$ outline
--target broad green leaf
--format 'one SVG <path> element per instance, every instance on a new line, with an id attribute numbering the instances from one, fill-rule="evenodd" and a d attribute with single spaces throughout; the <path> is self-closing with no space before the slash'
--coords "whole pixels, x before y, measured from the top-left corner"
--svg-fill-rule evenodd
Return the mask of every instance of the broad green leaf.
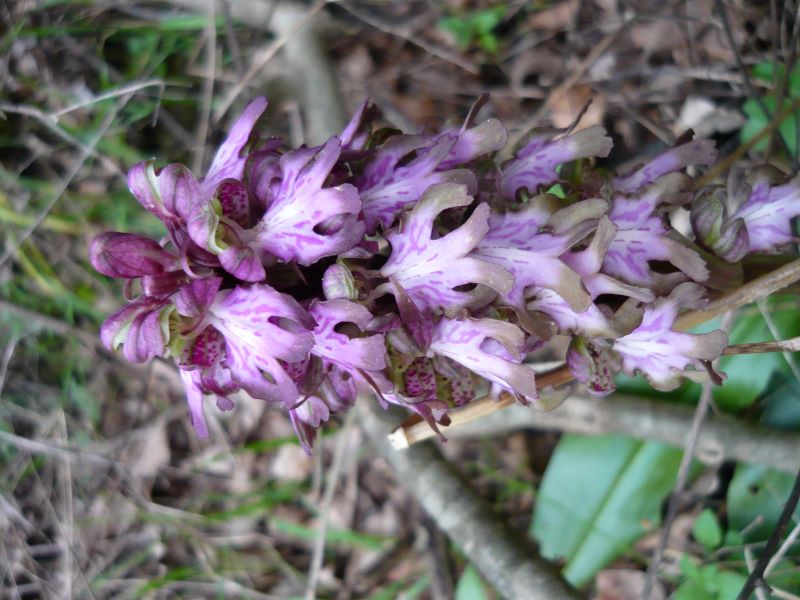
<path id="1" fill-rule="evenodd" d="M 474 31 L 479 34 L 487 34 L 494 30 L 501 22 L 506 10 L 505 6 L 501 5 L 496 7 L 475 12 L 470 19 Z"/>
<path id="2" fill-rule="evenodd" d="M 714 595 L 707 589 L 702 580 L 690 579 L 681 584 L 672 596 L 672 600 L 716 600 Z"/>
<path id="3" fill-rule="evenodd" d="M 740 531 L 747 528 L 744 538 L 747 543 L 767 540 L 776 524 L 784 504 L 788 497 L 794 481 L 794 475 L 782 472 L 759 465 L 739 464 L 728 489 L 727 498 L 727 514 L 730 528 Z M 794 516 L 796 522 L 800 516 L 800 510 L 796 510 Z"/>
<path id="4" fill-rule="evenodd" d="M 716 548 L 721 544 L 723 536 L 721 527 L 714 512 L 707 508 L 699 515 L 694 524 L 692 532 L 696 540 L 704 546 L 708 550 L 712 550 Z"/>
<path id="5" fill-rule="evenodd" d="M 716 600 L 735 600 L 745 583 L 747 578 L 743 574 L 730 571 L 720 571 L 717 575 L 715 580 L 717 593 Z"/>
<path id="6" fill-rule="evenodd" d="M 730 571 L 718 571 L 715 566 L 711 565 L 703 568 L 699 577 L 691 577 L 681 584 L 672 597 L 673 600 L 735 600 L 746 580 L 744 575 Z"/>
<path id="7" fill-rule="evenodd" d="M 639 538 L 658 525 L 663 501 L 673 487 L 682 452 L 658 443 L 643 442 L 620 436 L 586 437 L 567 435 L 562 437 L 550 461 L 539 491 L 530 532 L 540 544 L 543 555 L 549 558 L 561 557 L 566 560 L 564 575 L 573 584 L 579 586 L 590 580 L 596 572 L 625 551 Z"/>
<path id="8" fill-rule="evenodd" d="M 462 50 L 466 50 L 469 46 L 473 35 L 473 31 L 470 24 L 462 18 L 456 17 L 444 17 L 438 21 L 438 27 L 443 30 L 452 33 L 458 45 Z"/>
<path id="9" fill-rule="evenodd" d="M 770 383 L 768 394 L 761 399 L 764 409 L 760 420 L 762 424 L 775 428 L 793 430 L 800 429 L 800 383 L 791 375 L 786 375 L 778 373 Z"/>
<path id="10" fill-rule="evenodd" d="M 458 581 L 455 591 L 455 600 L 489 600 L 485 590 L 484 585 L 475 567 L 471 565 L 467 565 Z"/>
<path id="11" fill-rule="evenodd" d="M 742 107 L 747 119 L 740 131 L 740 138 L 743 143 L 747 142 L 759 134 L 762 130 L 768 126 L 770 119 L 761 109 L 757 101 L 752 99 L 745 102 Z M 763 139 L 754 145 L 753 150 L 757 152 L 762 152 L 766 150 L 767 144 L 767 140 Z"/>

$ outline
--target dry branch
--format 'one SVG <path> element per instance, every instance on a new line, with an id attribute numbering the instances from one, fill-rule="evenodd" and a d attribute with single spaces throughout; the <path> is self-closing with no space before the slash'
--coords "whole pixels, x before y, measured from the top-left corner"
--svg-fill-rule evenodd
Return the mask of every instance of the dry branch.
<path id="1" fill-rule="evenodd" d="M 524 429 L 553 430 L 587 435 L 622 434 L 645 440 L 658 441 L 682 449 L 690 433 L 694 407 L 620 395 L 615 395 L 604 399 L 575 396 L 568 398 L 557 411 L 543 412 L 516 405 L 448 433 L 448 437 L 500 436 Z M 795 473 L 800 452 L 800 434 L 745 422 L 728 415 L 708 416 L 703 424 L 703 432 L 697 441 L 696 458 L 707 464 L 718 464 L 724 460 L 733 460 L 766 465 L 787 472 Z"/>
<path id="2" fill-rule="evenodd" d="M 381 455 L 396 472 L 398 481 L 411 491 L 422 506 L 434 519 L 436 523 L 459 547 L 476 567 L 505 598 L 530 600 L 574 599 L 581 598 L 581 594 L 569 586 L 561 576 L 557 567 L 541 558 L 533 542 L 520 536 L 494 515 L 492 510 L 444 458 L 433 443 L 420 444 L 406 451 L 397 451 L 388 440 L 387 435 L 393 421 L 391 413 L 381 414 L 372 398 L 362 398 L 358 406 L 361 425 Z"/>

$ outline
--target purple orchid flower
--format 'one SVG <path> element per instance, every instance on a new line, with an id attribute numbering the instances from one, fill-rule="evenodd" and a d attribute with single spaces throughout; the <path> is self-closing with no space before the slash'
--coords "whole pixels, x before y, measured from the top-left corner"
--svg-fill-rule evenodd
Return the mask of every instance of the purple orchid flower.
<path id="1" fill-rule="evenodd" d="M 573 374 L 595 394 L 609 393 L 616 372 L 643 373 L 659 390 L 674 387 L 682 377 L 701 376 L 726 345 L 724 333 L 696 335 L 672 331 L 679 310 L 700 304 L 705 288 L 689 281 L 704 282 L 710 271 L 693 244 L 676 233 L 665 216 L 672 206 L 688 204 L 694 195 L 691 177 L 679 171 L 716 158 L 711 142 L 694 141 L 668 151 L 643 167 L 599 185 L 601 175 L 563 178 L 564 198 L 538 192 L 559 180 L 559 165 L 582 158 L 607 156 L 612 142 L 598 126 L 559 138 L 535 137 L 500 168 L 494 161 L 508 134 L 496 118 L 472 125 L 478 102 L 463 125 L 428 135 L 374 134 L 375 107 L 365 101 L 341 134 L 314 148 L 286 149 L 280 139 L 260 140 L 254 130 L 267 105 L 262 97 L 249 104 L 218 151 L 205 177 L 197 178 L 182 165 L 135 164 L 129 175 L 129 187 L 141 204 L 163 222 L 169 235 L 160 243 L 135 234 L 106 233 L 93 240 L 89 258 L 99 273 L 127 280 L 126 295 L 135 298 L 108 318 L 100 330 L 103 342 L 136 363 L 159 357 L 174 359 L 186 387 L 189 412 L 199 436 L 209 435 L 203 408 L 209 399 L 222 411 L 234 408 L 233 395 L 242 392 L 285 409 L 303 448 L 309 453 L 320 426 L 351 407 L 360 392 L 371 392 L 382 405 L 397 404 L 423 417 L 432 427 L 449 422 L 448 412 L 471 401 L 483 382 L 542 408 L 533 369 L 523 361 L 555 333 L 571 337 L 566 359 Z M 795 215 L 800 178 L 778 185 L 774 178 L 754 176 L 730 198 L 698 196 L 691 209 L 697 243 L 726 257 L 751 252 L 771 252 L 793 240 L 790 224 Z"/>
<path id="2" fill-rule="evenodd" d="M 536 195 L 540 186 L 554 183 L 559 177 L 556 169 L 559 165 L 582 158 L 607 156 L 612 148 L 612 142 L 602 127 L 593 126 L 576 133 L 553 140 L 549 136 L 543 135 L 533 137 L 508 161 L 503 165 L 500 174 L 499 192 L 506 198 L 514 200 L 520 189 L 526 189 L 529 195 Z"/>
<path id="3" fill-rule="evenodd" d="M 386 237 L 392 247 L 392 253 L 380 271 L 382 275 L 390 279 L 390 283 L 377 287 L 376 296 L 388 291 L 398 295 L 398 287 L 411 299 L 420 311 L 442 313 L 453 316 L 467 306 L 485 305 L 492 299 L 494 292 L 507 293 L 513 285 L 513 277 L 507 270 L 470 254 L 488 231 L 489 205 L 480 204 L 462 226 L 437 239 L 432 238 L 435 218 L 444 210 L 467 205 L 472 202 L 466 187 L 452 184 L 439 184 L 431 187 L 413 210 L 403 215 L 397 228 L 387 233 Z M 455 288 L 471 284 L 481 284 L 471 291 L 461 291 Z"/>
<path id="4" fill-rule="evenodd" d="M 727 194 L 718 189 L 699 195 L 692 205 L 692 226 L 699 240 L 728 262 L 736 262 L 749 253 L 775 253 L 788 244 L 796 240 L 792 228 L 792 222 L 800 213 L 800 175 L 781 185 L 775 185 L 786 177 L 772 169 L 757 169 L 746 178 L 739 171 L 732 171 L 728 183 Z"/>
<path id="5" fill-rule="evenodd" d="M 645 309 L 641 324 L 629 334 L 616 340 L 612 348 L 621 358 L 623 371 L 629 374 L 640 372 L 645 375 L 652 386 L 659 390 L 668 391 L 680 385 L 682 377 L 694 377 L 696 372 L 705 376 L 707 364 L 720 356 L 727 344 L 727 335 L 720 330 L 705 334 L 693 334 L 674 331 L 672 327 L 679 311 L 688 308 L 700 308 L 704 303 L 704 291 L 702 287 L 692 283 L 685 283 L 676 287 L 668 297 L 659 299 Z M 687 370 L 689 366 L 696 368 L 695 372 Z"/>

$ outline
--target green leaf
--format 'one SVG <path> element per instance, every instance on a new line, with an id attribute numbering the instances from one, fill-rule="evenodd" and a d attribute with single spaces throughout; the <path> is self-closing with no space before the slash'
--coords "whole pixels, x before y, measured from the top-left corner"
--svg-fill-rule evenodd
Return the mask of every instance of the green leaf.
<path id="1" fill-rule="evenodd" d="M 764 113 L 756 100 L 750 99 L 743 104 L 742 109 L 748 119 L 740 131 L 740 138 L 743 143 L 747 142 L 753 138 L 769 125 L 770 119 L 769 115 Z M 758 142 L 753 148 L 755 152 L 765 152 L 768 142 L 766 138 Z"/>
<path id="2" fill-rule="evenodd" d="M 488 600 L 489 597 L 486 592 L 482 581 L 475 567 L 470 564 L 466 566 L 459 580 L 455 590 L 455 600 Z"/>
<path id="3" fill-rule="evenodd" d="M 672 596 L 672 600 L 715 600 L 714 596 L 705 586 L 703 581 L 694 579 L 690 579 L 681 584 Z"/>
<path id="4" fill-rule="evenodd" d="M 794 430 L 800 429 L 800 383 L 792 376 L 784 376 L 779 374 L 774 378 L 774 382 L 770 382 L 768 395 L 762 398 L 761 402 L 764 406 L 764 410 L 761 416 L 760 422 L 767 426 L 781 429 Z"/>
<path id="5" fill-rule="evenodd" d="M 444 17 L 438 21 L 438 28 L 453 34 L 458 45 L 462 50 L 466 50 L 469 46 L 473 36 L 473 32 L 469 23 L 458 17 Z"/>
<path id="6" fill-rule="evenodd" d="M 740 573 L 728 571 L 720 571 L 717 575 L 715 580 L 717 593 L 716 600 L 735 600 L 744 585 L 746 581 L 746 577 Z"/>
<path id="7" fill-rule="evenodd" d="M 672 489 L 681 457 L 681 451 L 657 443 L 643 442 L 620 436 L 586 437 L 567 435 L 562 437 L 551 459 L 540 488 L 530 533 L 539 541 L 543 555 L 549 558 L 563 557 L 567 561 L 564 576 L 578 587 L 590 580 L 596 572 L 625 551 L 638 539 L 659 524 L 662 501 Z"/>
<path id="8" fill-rule="evenodd" d="M 501 5 L 496 7 L 480 11 L 475 12 L 470 19 L 473 30 L 479 34 L 487 34 L 494 30 L 500 23 L 505 13 L 505 6 Z"/>
<path id="9" fill-rule="evenodd" d="M 714 565 L 708 565 L 699 570 L 696 566 L 689 572 L 683 569 L 684 564 L 682 560 L 682 572 L 687 578 L 678 588 L 673 596 L 673 600 L 735 600 L 746 580 L 744 575 L 729 571 L 720 570 Z"/>
<path id="10" fill-rule="evenodd" d="M 714 512 L 707 508 L 699 515 L 694 524 L 692 532 L 696 540 L 702 544 L 709 551 L 717 548 L 721 544 L 723 535 L 722 529 Z"/>
<path id="11" fill-rule="evenodd" d="M 780 82 L 783 78 L 785 74 L 785 65 L 779 64 L 769 61 L 764 61 L 753 67 L 752 73 L 755 78 L 766 83 L 772 83 L 773 81 Z"/>
<path id="12" fill-rule="evenodd" d="M 794 480 L 794 475 L 758 465 L 741 464 L 737 467 L 727 493 L 727 507 L 729 527 L 740 532 L 746 528 L 745 542 L 751 543 L 768 539 L 774 528 L 792 487 Z M 800 510 L 795 510 L 794 520 L 800 519 Z"/>

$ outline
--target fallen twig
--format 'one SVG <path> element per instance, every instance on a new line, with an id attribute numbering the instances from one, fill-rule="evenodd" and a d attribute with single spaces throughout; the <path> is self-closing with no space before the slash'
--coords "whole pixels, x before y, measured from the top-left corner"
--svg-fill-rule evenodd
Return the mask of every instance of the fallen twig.
<path id="1" fill-rule="evenodd" d="M 388 442 L 387 435 L 392 419 L 391 413 L 382 413 L 372 398 L 361 398 L 358 407 L 361 426 L 381 455 L 394 469 L 398 481 L 408 488 L 436 523 L 458 546 L 484 576 L 505 598 L 530 600 L 565 600 L 581 598 L 581 594 L 575 590 L 560 576 L 558 567 L 541 558 L 533 542 L 518 535 L 494 515 L 491 509 L 445 459 L 433 444 L 421 444 L 407 451 L 399 452 Z"/>
<path id="2" fill-rule="evenodd" d="M 515 431 L 527 429 L 552 430 L 588 435 L 623 434 L 639 439 L 657 441 L 683 449 L 690 432 L 694 411 L 693 407 L 649 399 L 620 395 L 614 395 L 607 398 L 596 398 L 585 396 L 571 396 L 555 411 L 543 412 L 516 405 L 448 433 L 448 437 L 503 436 Z M 703 424 L 703 435 L 698 439 L 695 457 L 703 463 L 715 465 L 725 460 L 732 460 L 765 465 L 786 472 L 795 472 L 800 454 L 800 434 L 746 422 L 725 414 L 707 417 Z"/>

